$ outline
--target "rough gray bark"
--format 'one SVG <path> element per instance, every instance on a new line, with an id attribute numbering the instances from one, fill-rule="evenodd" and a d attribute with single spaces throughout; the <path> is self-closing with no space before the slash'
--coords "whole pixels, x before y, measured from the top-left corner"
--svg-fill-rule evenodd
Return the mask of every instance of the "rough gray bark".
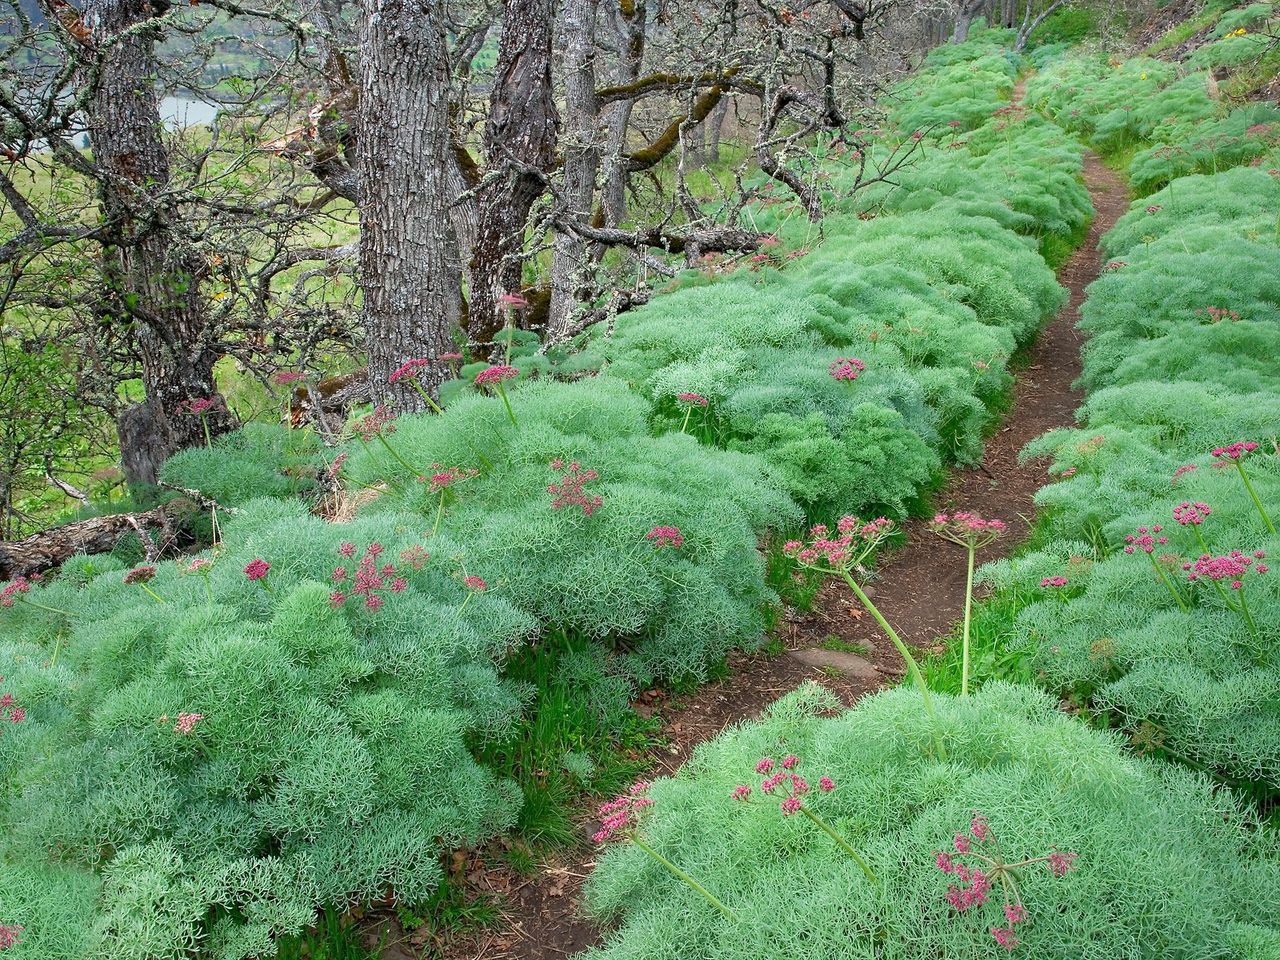
<path id="1" fill-rule="evenodd" d="M 717 104 L 707 122 L 706 159 L 709 163 L 720 162 L 720 144 L 723 126 L 725 122 L 729 105 L 732 100 L 728 97 L 724 97 Z"/>
<path id="2" fill-rule="evenodd" d="M 564 0 L 560 14 L 565 80 L 565 129 L 563 141 L 564 175 L 563 200 L 570 216 L 587 221 L 591 216 L 600 157 L 600 145 L 597 130 L 598 107 L 596 98 L 594 37 L 596 25 L 597 0 Z M 570 329 L 587 253 L 583 239 L 563 230 L 555 232 L 550 306 L 547 324 L 547 339 L 553 342 L 564 338 Z"/>
<path id="3" fill-rule="evenodd" d="M 145 401 L 122 412 L 118 425 L 123 469 L 131 483 L 155 484 L 162 462 L 176 450 L 203 442 L 205 425 L 214 435 L 234 425 L 217 391 L 212 370 L 219 355 L 200 288 L 208 267 L 181 228 L 157 104 L 154 9 L 147 0 L 87 0 L 84 19 L 97 63 L 85 68 L 89 91 L 86 104 L 94 161 L 100 169 L 99 192 L 105 225 L 103 262 L 107 289 L 103 311 L 112 321 L 127 324 L 140 352 Z M 214 398 L 217 404 L 202 418 L 182 411 L 185 403 Z"/>
<path id="4" fill-rule="evenodd" d="M 477 231 L 469 262 L 468 338 L 475 344 L 491 345 L 506 321 L 497 299 L 504 293 L 516 293 L 520 287 L 525 226 L 532 205 L 545 192 L 545 174 L 554 166 L 558 120 L 554 105 L 551 72 L 551 46 L 554 17 L 554 0 L 506 0 L 502 35 L 494 77 L 494 86 L 485 127 L 486 175 L 477 192 Z"/>
<path id="5" fill-rule="evenodd" d="M 602 195 L 601 199 L 605 226 L 615 226 L 622 221 L 626 213 L 626 193 L 628 172 L 625 160 L 628 142 L 628 132 L 635 101 L 629 98 L 611 105 L 607 110 L 605 118 L 607 152 L 603 162 L 604 168 Z M 643 59 L 647 7 L 645 3 L 626 0 L 618 5 L 615 19 L 620 55 L 614 85 L 621 86 L 635 83 L 639 76 Z"/>
<path id="6" fill-rule="evenodd" d="M 957 13 L 957 18 L 952 37 L 952 43 L 961 43 L 966 40 L 973 21 L 982 13 L 985 6 L 986 0 L 961 0 Z"/>
<path id="7" fill-rule="evenodd" d="M 360 98 L 357 164 L 360 181 L 360 266 L 364 303 L 364 326 L 370 389 L 373 399 L 401 411 L 424 409 L 425 403 L 407 379 L 391 385 L 387 377 L 407 359 L 436 357 L 452 350 L 460 307 L 460 270 L 449 207 L 449 71 L 442 0 L 365 0 L 361 31 Z M 418 382 L 433 396 L 448 373 L 447 364 L 435 363 L 419 371 Z"/>

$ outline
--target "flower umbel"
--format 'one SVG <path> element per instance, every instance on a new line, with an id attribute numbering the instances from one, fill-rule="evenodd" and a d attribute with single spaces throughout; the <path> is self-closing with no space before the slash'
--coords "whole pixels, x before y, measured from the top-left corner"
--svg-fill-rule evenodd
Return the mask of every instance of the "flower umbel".
<path id="1" fill-rule="evenodd" d="M 1255 489 L 1244 467 L 1243 461 L 1246 456 L 1258 450 L 1260 445 L 1253 441 L 1242 441 L 1212 449 L 1212 456 L 1217 460 L 1216 467 L 1235 467 L 1269 534 L 1275 535 L 1277 530 Z"/>
<path id="2" fill-rule="evenodd" d="M 829 366 L 829 376 L 838 381 L 850 382 L 855 381 L 866 368 L 866 364 L 861 359 L 849 357 L 851 358 L 840 358 L 832 362 Z"/>
<path id="3" fill-rule="evenodd" d="M 384 605 L 387 593 L 402 593 L 408 588 L 407 571 L 390 562 L 378 562 L 385 549 L 382 544 L 372 541 L 351 571 L 344 565 L 336 566 L 330 576 L 335 585 L 351 583 L 348 588 L 335 590 L 330 596 L 330 604 L 335 608 L 343 607 L 349 600 L 362 599 L 364 608 L 373 613 Z M 421 570 L 430 555 L 418 545 L 399 553 L 401 562 L 415 570 Z M 338 548 L 339 555 L 345 559 L 353 559 L 356 552 L 355 545 L 345 541 Z"/>
<path id="4" fill-rule="evenodd" d="M 517 425 L 515 415 L 505 391 L 504 382 L 516 378 L 519 374 L 519 370 L 513 366 L 503 364 L 490 366 L 476 375 L 474 382 L 477 387 L 489 385 L 496 390 L 503 402 L 508 418 L 513 426 Z"/>
<path id="5" fill-rule="evenodd" d="M 680 548 L 684 543 L 684 535 L 677 527 L 668 525 L 660 525 L 652 528 L 646 535 L 646 539 L 650 540 L 659 549 L 665 547 Z"/>
<path id="6" fill-rule="evenodd" d="M 973 512 L 962 511 L 951 514 L 941 513 L 934 516 L 929 528 L 940 537 L 965 548 L 967 552 L 967 575 L 962 640 L 961 696 L 967 695 L 970 666 L 970 638 L 974 568 L 976 551 L 989 545 L 1005 533 L 1007 526 L 1004 521 L 996 519 L 984 519 Z"/>
<path id="7" fill-rule="evenodd" d="M 728 919 L 738 921 L 738 916 L 702 885 L 660 853 L 641 837 L 639 830 L 644 814 L 655 802 L 647 795 L 652 785 L 648 780 L 639 780 L 627 792 L 600 806 L 598 812 L 602 828 L 591 836 L 594 843 L 604 843 L 613 839 L 622 839 L 632 843 L 677 879 L 696 892 Z"/>
<path id="8" fill-rule="evenodd" d="M 861 855 L 822 818 L 806 804 L 804 798 L 812 792 L 810 784 L 795 771 L 802 761 L 796 755 L 788 755 L 781 761 L 779 770 L 772 757 L 764 757 L 755 764 L 755 771 L 765 778 L 758 784 L 758 794 L 762 800 L 767 798 L 769 803 L 776 803 L 784 818 L 800 814 L 825 833 L 852 858 L 869 880 L 878 884 L 878 879 Z M 755 792 L 752 787 L 743 784 L 735 787 L 731 794 L 732 798 L 741 802 L 751 802 Z M 818 782 L 818 792 L 829 793 L 836 789 L 836 784 L 829 776 L 823 775 Z"/>
<path id="9" fill-rule="evenodd" d="M 946 751 L 937 724 L 937 718 L 930 692 L 917 662 L 904 642 L 859 585 L 853 574 L 861 569 L 861 565 L 894 531 L 894 521 L 881 517 L 867 522 L 851 515 L 840 517 L 835 535 L 826 525 L 821 524 L 811 527 L 807 541 L 793 540 L 784 544 L 783 553 L 808 569 L 842 579 L 876 621 L 904 659 L 913 684 L 921 695 L 925 709 L 935 726 L 933 741 L 938 758 L 946 760 Z"/>
<path id="10" fill-rule="evenodd" d="M 1136 533 L 1125 536 L 1124 553 L 1132 555 L 1139 551 L 1147 555 L 1155 572 L 1175 600 L 1180 609 L 1187 610 L 1187 605 L 1182 595 L 1169 578 L 1166 570 L 1167 564 L 1155 556 L 1156 547 L 1168 544 L 1168 537 L 1162 534 L 1162 525 L 1155 525 L 1150 527 L 1138 527 Z M 1180 523 L 1201 522 L 1200 518 L 1192 521 L 1189 514 L 1183 514 L 1188 519 L 1180 519 L 1180 513 L 1185 507 L 1193 511 L 1198 507 L 1203 507 L 1206 515 L 1210 509 L 1202 504 L 1191 505 L 1185 503 L 1174 508 L 1173 515 Z"/>
<path id="11" fill-rule="evenodd" d="M 974 812 L 968 833 L 959 833 L 953 839 L 951 851 L 934 851 L 936 868 L 958 881 L 948 886 L 946 901 L 960 913 L 985 905 L 997 883 L 1003 896 L 1004 925 L 990 927 L 989 932 L 1001 947 L 1011 952 L 1019 943 L 1013 927 L 1027 919 L 1028 914 L 1021 900 L 1016 871 L 1043 862 L 1053 875 L 1060 878 L 1075 868 L 1077 857 L 1075 852 L 1062 852 L 1054 848 L 1046 855 L 1008 862 L 995 834 L 984 815 Z M 965 863 L 965 858 L 975 862 Z"/>
<path id="12" fill-rule="evenodd" d="M 602 496 L 589 493 L 584 489 L 586 484 L 598 479 L 599 475 L 595 469 L 583 469 L 577 461 L 570 462 L 566 465 L 564 461 L 557 459 L 550 462 L 551 470 L 563 471 L 560 481 L 547 485 L 547 492 L 552 495 L 552 509 L 559 510 L 568 507 L 579 507 L 585 516 L 589 516 L 603 504 Z"/>

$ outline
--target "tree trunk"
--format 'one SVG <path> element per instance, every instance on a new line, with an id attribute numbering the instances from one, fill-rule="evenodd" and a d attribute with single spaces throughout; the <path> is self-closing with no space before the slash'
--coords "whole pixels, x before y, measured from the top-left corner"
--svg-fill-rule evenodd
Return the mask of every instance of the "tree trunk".
<path id="1" fill-rule="evenodd" d="M 597 131 L 598 108 L 595 92 L 595 33 L 597 0 L 564 0 L 561 12 L 561 24 L 564 52 L 565 99 L 564 176 L 563 200 L 571 217 L 588 221 L 592 211 L 600 153 Z M 556 231 L 551 281 L 551 297 L 547 328 L 547 341 L 554 342 L 567 336 L 572 327 L 573 314 L 583 282 L 582 275 L 587 266 L 587 247 L 581 239 L 565 231 Z"/>
<path id="2" fill-rule="evenodd" d="M 962 0 L 957 13 L 957 18 L 952 38 L 952 43 L 961 43 L 966 40 L 973 20 L 978 17 L 984 7 L 985 0 Z"/>
<path id="3" fill-rule="evenodd" d="M 360 266 L 364 303 L 364 327 L 371 398 L 401 411 L 424 409 L 425 403 L 407 378 L 389 384 L 389 375 L 407 359 L 433 358 L 452 350 L 460 306 L 460 270 L 449 208 L 449 68 L 441 0 L 365 0 L 361 34 L 360 103 L 357 165 L 361 184 L 360 223 Z M 449 372 L 446 364 L 434 363 L 419 371 L 418 383 L 433 396 Z"/>
<path id="4" fill-rule="evenodd" d="M 611 106 L 606 113 L 606 141 L 608 153 L 604 159 L 604 182 L 601 199 L 606 226 L 616 226 L 624 220 L 626 213 L 626 190 L 628 179 L 626 160 L 630 122 L 635 100 L 625 99 Z M 647 5 L 643 2 L 624 2 L 619 4 L 616 16 L 620 54 L 615 85 L 622 86 L 634 83 L 638 79 L 643 61 Z"/>
<path id="5" fill-rule="evenodd" d="M 147 0 L 88 0 L 84 13 L 91 43 L 100 57 L 96 73 L 90 72 L 86 107 L 94 160 L 103 172 L 99 187 L 102 215 L 109 226 L 102 256 L 106 282 L 105 311 L 112 319 L 129 324 L 139 352 L 145 401 L 122 412 L 118 424 L 123 469 L 132 484 L 155 484 L 162 462 L 176 450 L 204 442 L 205 430 L 217 435 L 235 425 L 214 383 L 213 368 L 219 356 L 201 288 L 208 265 L 182 229 L 170 189 L 170 161 L 162 141 L 155 80 L 153 8 Z M 195 400 L 215 401 L 203 416 L 183 411 Z"/>
<path id="6" fill-rule="evenodd" d="M 516 293 L 521 285 L 523 237 L 530 208 L 545 191 L 545 182 L 538 172 L 550 171 L 555 161 L 557 122 L 551 76 L 551 46 L 554 17 L 553 0 L 507 0 L 489 113 L 485 127 L 486 165 L 490 175 L 514 165 L 527 169 L 510 169 L 504 176 L 489 181 L 479 194 L 477 232 L 470 262 L 468 333 L 472 343 L 490 347 L 506 321 L 498 299 L 504 293 Z"/>
<path id="7" fill-rule="evenodd" d="M 726 117 L 731 98 L 726 96 L 719 101 L 708 121 L 706 155 L 707 163 L 717 163 L 720 159 L 720 146 L 722 130 Z"/>
<path id="8" fill-rule="evenodd" d="M 180 497 L 150 511 L 128 514 L 112 514 L 70 523 L 34 534 L 20 541 L 0 542 L 0 581 L 41 573 L 60 565 L 75 555 L 107 552 L 115 548 L 119 541 L 131 533 L 154 541 L 154 532 L 160 532 L 162 545 L 169 546 L 180 537 L 182 528 L 199 507 L 188 499 Z"/>

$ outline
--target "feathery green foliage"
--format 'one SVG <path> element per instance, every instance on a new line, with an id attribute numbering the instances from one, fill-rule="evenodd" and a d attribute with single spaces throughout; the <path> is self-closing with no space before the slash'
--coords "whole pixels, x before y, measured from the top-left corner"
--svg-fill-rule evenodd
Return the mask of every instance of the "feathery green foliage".
<path id="1" fill-rule="evenodd" d="M 594 960 L 705 958 L 728 960 L 797 954 L 812 958 L 978 958 L 998 950 L 987 928 L 1004 922 L 997 901 L 959 915 L 945 900 L 949 878 L 935 867 L 935 852 L 947 848 L 977 810 L 986 816 L 1009 860 L 1039 856 L 1051 848 L 1078 853 L 1075 871 L 1056 879 L 1042 866 L 1020 870 L 1017 883 L 1030 920 L 1018 932 L 1026 955 L 1039 958 L 1265 958 L 1280 940 L 1280 912 L 1268 892 L 1280 878 L 1275 842 L 1230 795 L 1215 792 L 1207 780 L 1173 767 L 1127 757 L 1114 736 L 1093 730 L 1056 710 L 1052 699 L 1027 687 L 990 684 L 971 698 L 936 698 L 950 760 L 943 764 L 927 756 L 932 729 L 916 692 L 902 689 L 876 694 L 835 719 L 819 718 L 831 699 L 809 687 L 776 703 L 762 720 L 741 726 L 704 745 L 675 777 L 652 785 L 653 806 L 642 821 L 642 838 L 708 888 L 743 920 L 730 923 L 629 843 L 607 853 L 588 885 L 589 904 L 597 914 L 623 922 L 602 948 L 584 954 Z M 836 788 L 805 799 L 866 859 L 880 881 L 872 883 L 836 845 L 801 816 L 782 816 L 776 799 L 739 803 L 730 796 L 736 784 L 751 783 L 758 758 L 790 753 L 801 757 L 800 771 L 811 783 L 830 775 Z"/>
<path id="2" fill-rule="evenodd" d="M 1275 555 L 1280 545 L 1235 469 L 1211 456 L 1212 449 L 1241 440 L 1264 441 L 1245 461 L 1256 494 L 1271 513 L 1280 512 L 1280 461 L 1273 444 L 1280 417 L 1280 290 L 1280 242 L 1274 215 L 1280 203 L 1280 180 L 1264 169 L 1240 168 L 1213 175 L 1180 177 L 1152 196 L 1138 200 L 1101 243 L 1112 265 L 1089 289 L 1080 327 L 1090 334 L 1081 381 L 1090 391 L 1078 429 L 1053 431 L 1029 446 L 1027 454 L 1051 455 L 1056 481 L 1036 495 L 1050 539 L 1044 549 L 987 567 L 985 577 L 1001 591 L 1002 603 L 1021 597 L 1011 640 L 1032 656 L 1032 667 L 1046 686 L 1113 712 L 1142 746 L 1225 775 L 1267 793 L 1280 786 L 1280 585 L 1273 574 L 1248 574 L 1241 580 L 1256 630 L 1245 620 L 1231 586 L 1189 585 L 1181 565 L 1207 552 Z M 1167 541 L 1152 545 L 1160 574 L 1141 548 L 1125 554 L 1126 537 L 1159 524 Z M 1212 512 L 1202 523 L 1177 523 L 1171 511 L 1182 502 L 1207 504 Z M 1071 586 L 1061 595 L 1050 596 L 1036 585 L 1051 575 L 1066 575 Z"/>
<path id="3" fill-rule="evenodd" d="M 501 404 L 473 393 L 454 402 L 442 416 L 401 417 L 388 441 L 425 478 L 443 466 L 476 469 L 480 474 L 451 488 L 440 527 L 459 547 L 458 568 L 482 577 L 492 590 L 546 624 L 605 641 L 628 653 L 627 670 L 636 679 L 700 677 L 731 648 L 758 643 L 773 596 L 764 583 L 763 561 L 756 548 L 758 531 L 799 522 L 799 514 L 759 459 L 699 445 L 690 435 L 650 435 L 644 401 L 615 379 L 599 378 L 571 385 L 540 381 L 510 393 L 518 427 L 511 425 Z M 353 450 L 345 474 L 361 484 L 387 480 L 398 493 L 383 499 L 389 509 L 416 511 L 418 527 L 430 527 L 441 499 L 377 442 Z M 604 502 L 588 516 L 577 506 L 554 510 L 547 488 L 566 471 L 548 466 L 553 461 L 576 462 L 600 475 L 585 490 Z M 645 534 L 660 525 L 678 526 L 686 538 L 682 547 L 657 549 Z"/>
<path id="4" fill-rule="evenodd" d="M 15 916 L 28 930 L 14 957 L 185 957 L 190 948 L 229 958 L 270 954 L 274 937 L 306 928 L 316 904 L 377 899 L 390 887 L 407 900 L 424 897 L 440 878 L 439 851 L 481 839 L 512 825 L 519 808 L 518 790 L 475 763 L 468 746 L 511 735 L 522 693 L 499 678 L 496 666 L 534 624 L 496 593 L 471 596 L 444 562 L 405 571 L 408 586 L 377 611 L 331 607 L 329 582 L 341 541 L 383 543 L 387 560 L 422 542 L 420 519 L 390 511 L 338 526 L 307 516 L 301 504 L 256 500 L 226 522 L 225 548 L 202 573 L 165 562 L 144 590 L 110 569 L 91 579 L 63 578 L 38 591 L 41 605 L 74 611 L 70 618 L 21 602 L 5 612 L 5 687 L 28 714 L 0 739 L 4 783 L 5 857 L 0 886 L 38 874 L 48 879 L 47 902 Z M 247 579 L 242 567 L 259 555 L 272 557 L 266 588 Z M 457 549 L 442 537 L 431 545 L 441 559 Z M 179 714 L 199 714 L 188 733 L 178 729 Z M 66 948 L 68 916 L 82 937 Z"/>

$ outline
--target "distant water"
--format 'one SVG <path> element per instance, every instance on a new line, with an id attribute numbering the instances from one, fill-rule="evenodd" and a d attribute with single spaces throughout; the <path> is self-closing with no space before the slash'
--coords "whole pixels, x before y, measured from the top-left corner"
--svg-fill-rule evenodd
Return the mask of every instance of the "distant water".
<path id="1" fill-rule="evenodd" d="M 162 98 L 159 103 L 159 113 L 166 128 L 172 130 L 195 126 L 209 126 L 215 121 L 218 111 L 217 107 L 204 101 L 183 96 L 170 95 Z"/>

